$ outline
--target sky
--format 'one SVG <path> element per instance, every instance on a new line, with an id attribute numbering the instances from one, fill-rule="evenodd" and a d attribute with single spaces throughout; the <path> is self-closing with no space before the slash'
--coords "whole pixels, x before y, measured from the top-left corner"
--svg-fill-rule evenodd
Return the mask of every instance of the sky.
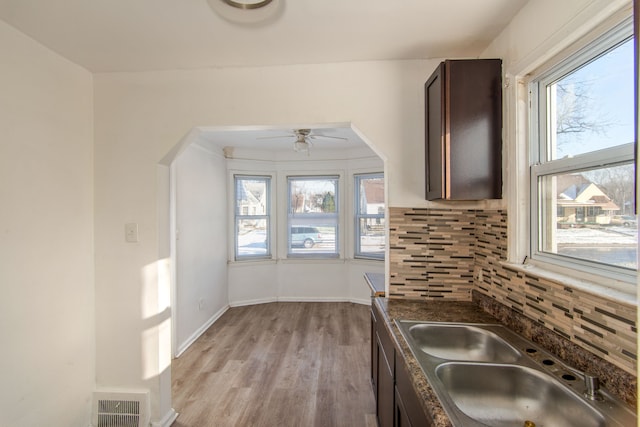
<path id="1" fill-rule="evenodd" d="M 634 142 L 634 51 L 633 40 L 631 39 L 592 62 L 565 77 L 564 81 L 578 82 L 588 88 L 588 108 L 585 114 L 587 121 L 603 125 L 607 129 L 603 132 L 587 132 L 576 134 L 564 134 L 558 136 L 558 149 L 557 158 L 561 158 L 568 154 L 574 155 L 594 150 Z"/>

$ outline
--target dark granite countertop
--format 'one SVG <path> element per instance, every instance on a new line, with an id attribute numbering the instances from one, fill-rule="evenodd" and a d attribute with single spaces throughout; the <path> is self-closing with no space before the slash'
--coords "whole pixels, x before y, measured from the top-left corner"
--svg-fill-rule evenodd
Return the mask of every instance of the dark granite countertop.
<path id="1" fill-rule="evenodd" d="M 475 303 L 471 302 L 437 301 L 417 301 L 381 298 L 373 298 L 373 304 L 377 304 L 384 316 L 384 324 L 395 341 L 395 346 L 405 361 L 412 380 L 415 391 L 423 404 L 424 412 L 430 416 L 434 422 L 434 427 L 449 427 L 453 426 L 434 391 L 395 323 L 395 319 L 425 321 L 462 322 L 475 323 L 499 323 L 496 319 L 485 312 Z"/>
<path id="2" fill-rule="evenodd" d="M 372 293 L 374 297 L 385 297 L 385 275 L 382 273 L 372 273 L 368 272 L 364 274 L 365 280 Z"/>
<path id="3" fill-rule="evenodd" d="M 591 354 L 585 350 L 561 338 L 554 333 L 510 310 L 506 314 L 504 308 L 491 307 L 494 302 L 488 298 L 476 295 L 479 301 L 469 302 L 436 300 L 424 301 L 381 298 L 374 298 L 371 304 L 376 304 L 384 318 L 384 325 L 390 333 L 396 349 L 405 361 L 412 380 L 414 389 L 423 404 L 424 412 L 432 418 L 435 427 L 453 427 L 438 398 L 394 321 L 402 320 L 501 324 L 535 342 L 579 369 L 595 372 L 603 381 L 608 390 L 634 408 L 637 401 L 637 378 L 630 374 Z M 522 330 L 530 333 L 522 334 Z"/>

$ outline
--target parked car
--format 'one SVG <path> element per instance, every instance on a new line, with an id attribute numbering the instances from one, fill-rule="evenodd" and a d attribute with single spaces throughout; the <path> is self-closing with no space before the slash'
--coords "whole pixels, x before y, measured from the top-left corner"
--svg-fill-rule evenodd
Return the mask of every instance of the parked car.
<path id="1" fill-rule="evenodd" d="M 311 248 L 317 243 L 322 241 L 322 236 L 320 232 L 316 227 L 302 226 L 295 226 L 291 228 L 291 246 L 302 246 L 306 248 Z"/>
<path id="2" fill-rule="evenodd" d="M 611 220 L 611 224 L 616 225 L 621 225 L 625 227 L 637 227 L 637 219 L 635 216 L 629 215 L 614 215 Z"/>

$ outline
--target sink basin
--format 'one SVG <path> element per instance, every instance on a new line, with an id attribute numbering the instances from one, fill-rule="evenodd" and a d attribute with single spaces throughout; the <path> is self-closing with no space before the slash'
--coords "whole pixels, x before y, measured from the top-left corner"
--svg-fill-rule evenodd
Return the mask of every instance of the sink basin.
<path id="1" fill-rule="evenodd" d="M 512 363 L 518 360 L 521 355 L 519 351 L 490 330 L 480 328 L 472 325 L 458 324 L 436 324 L 420 323 L 409 327 L 408 332 L 418 348 L 424 353 L 441 359 L 452 360 L 485 362 L 506 363 Z"/>
<path id="2" fill-rule="evenodd" d="M 637 425 L 637 413 L 601 386 L 599 392 L 602 400 L 592 400 L 584 396 L 586 389 L 584 373 L 572 368 L 547 351 L 502 325 L 489 324 L 417 321 L 397 319 L 396 324 L 438 398 L 454 427 L 523 427 L 528 420 L 538 427 L 624 427 Z"/>
<path id="3" fill-rule="evenodd" d="M 524 426 L 526 421 L 532 421 L 536 426 L 591 427 L 602 427 L 607 425 L 602 415 L 552 377 L 531 368 L 515 365 L 483 364 L 448 362 L 437 366 L 436 375 L 443 385 L 446 393 L 456 407 L 469 418 L 491 427 Z"/>

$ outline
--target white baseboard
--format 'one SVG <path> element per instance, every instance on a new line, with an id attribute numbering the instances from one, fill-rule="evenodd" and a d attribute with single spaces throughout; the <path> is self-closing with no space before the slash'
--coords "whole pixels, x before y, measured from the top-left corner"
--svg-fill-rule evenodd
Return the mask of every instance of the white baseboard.
<path id="1" fill-rule="evenodd" d="M 179 357 L 217 320 L 231 307 L 227 305 L 221 309 L 217 312 L 204 324 L 199 328 L 188 338 L 181 344 L 177 348 L 174 357 Z"/>
<path id="2" fill-rule="evenodd" d="M 160 421 L 156 422 L 151 422 L 150 426 L 153 427 L 170 427 L 177 418 L 179 414 L 172 408 L 171 409 Z"/>
<path id="3" fill-rule="evenodd" d="M 231 302 L 230 307 L 236 307 L 269 303 L 276 302 L 348 302 L 365 305 L 370 305 L 371 301 L 370 298 L 364 299 L 336 297 L 275 297 L 271 298 L 260 299 Z"/>
<path id="4" fill-rule="evenodd" d="M 278 300 L 278 299 L 274 297 L 270 297 L 270 298 L 259 299 L 247 300 L 231 302 L 228 304 L 232 307 L 236 307 L 261 304 L 275 302 L 279 301 Z"/>

